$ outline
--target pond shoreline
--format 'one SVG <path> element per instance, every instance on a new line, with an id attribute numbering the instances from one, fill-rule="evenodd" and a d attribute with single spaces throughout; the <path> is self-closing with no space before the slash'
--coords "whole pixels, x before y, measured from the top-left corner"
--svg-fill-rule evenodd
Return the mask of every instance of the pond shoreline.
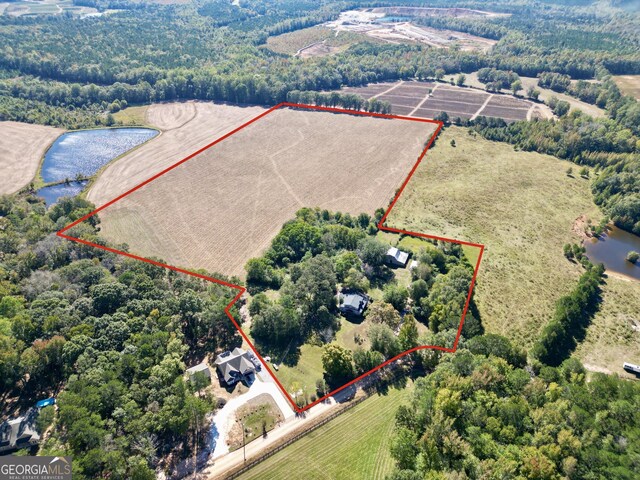
<path id="1" fill-rule="evenodd" d="M 36 195 L 41 195 L 45 200 L 47 205 L 51 205 L 64 196 L 74 196 L 81 195 L 106 166 L 119 158 L 160 135 L 161 131 L 155 128 L 118 126 L 114 127 L 76 130 L 64 132 L 48 147 L 42 159 L 34 182 L 36 189 Z"/>

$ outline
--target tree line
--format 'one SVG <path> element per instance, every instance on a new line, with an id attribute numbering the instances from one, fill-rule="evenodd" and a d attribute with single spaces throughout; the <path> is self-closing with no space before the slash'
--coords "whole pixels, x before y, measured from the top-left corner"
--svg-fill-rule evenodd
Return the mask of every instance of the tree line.
<path id="1" fill-rule="evenodd" d="M 156 467 L 169 468 L 167 457 L 179 462 L 205 441 L 205 415 L 215 408 L 217 400 L 206 395 L 194 396 L 194 388 L 183 379 L 186 363 L 221 350 L 241 345 L 241 338 L 223 311 L 233 295 L 229 289 L 148 264 L 59 238 L 54 233 L 63 226 L 93 210 L 93 205 L 81 199 L 64 199 L 47 210 L 43 201 L 27 194 L 0 196 L 0 396 L 11 401 L 3 402 L 2 415 L 31 407 L 37 399 L 56 396 L 58 408 L 50 434 L 38 453 L 46 455 L 71 455 L 74 459 L 74 478 L 154 479 Z M 75 228 L 73 234 L 104 245 L 97 232 L 98 219 L 93 217 Z"/>

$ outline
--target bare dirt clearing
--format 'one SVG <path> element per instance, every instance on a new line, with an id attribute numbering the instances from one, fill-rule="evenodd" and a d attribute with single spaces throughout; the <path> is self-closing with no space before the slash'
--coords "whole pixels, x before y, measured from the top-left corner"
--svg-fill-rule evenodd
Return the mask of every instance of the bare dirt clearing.
<path id="1" fill-rule="evenodd" d="M 53 141 L 65 131 L 61 129 L 39 125 L 8 121 L 0 123 L 0 173 L 0 194 L 9 194 L 14 193 L 29 183 L 35 176 L 44 153 Z"/>
<path id="2" fill-rule="evenodd" d="M 492 13 L 465 9 L 387 7 L 364 10 L 354 10 L 342 12 L 336 20 L 322 24 L 338 33 L 360 34 L 363 38 L 370 38 L 389 43 L 421 43 L 436 48 L 445 48 L 454 47 L 469 51 L 475 50 L 488 51 L 498 42 L 494 40 L 472 35 L 464 32 L 442 29 L 438 29 L 415 24 L 409 21 L 412 17 L 446 16 L 463 17 L 477 17 L 496 16 Z"/>
<path id="3" fill-rule="evenodd" d="M 240 107 L 201 102 L 154 104 L 149 107 L 146 114 L 148 122 L 165 130 L 158 137 L 112 163 L 103 171 L 88 192 L 87 198 L 95 204 L 100 206 L 169 166 L 210 143 L 218 137 L 230 131 L 247 120 L 265 111 L 262 107 Z"/>
<path id="4" fill-rule="evenodd" d="M 355 214 L 362 212 L 373 213 L 375 209 L 386 205 L 415 162 L 435 128 L 435 124 L 313 111 L 278 109 L 102 211 L 102 235 L 111 241 L 127 243 L 135 254 L 159 257 L 172 264 L 190 268 L 204 268 L 212 272 L 241 275 L 248 259 L 261 253 L 282 226 L 301 206 L 318 207 Z M 92 189 L 92 196 L 113 197 L 122 191 L 123 168 L 136 169 L 147 178 L 152 172 L 140 168 L 140 163 L 150 163 L 157 168 L 153 153 L 142 155 L 139 149 L 133 162 L 126 158 L 116 163 L 117 171 L 106 172 L 101 179 L 104 187 Z M 182 146 L 182 156 L 190 152 Z"/>
<path id="5" fill-rule="evenodd" d="M 440 8 L 418 7 L 380 7 L 369 10 L 374 13 L 383 13 L 386 15 L 407 16 L 426 17 L 438 16 L 439 17 L 445 16 L 461 18 L 472 17 L 483 17 L 487 18 L 500 17 L 507 17 L 511 14 L 506 14 L 463 8 Z"/>

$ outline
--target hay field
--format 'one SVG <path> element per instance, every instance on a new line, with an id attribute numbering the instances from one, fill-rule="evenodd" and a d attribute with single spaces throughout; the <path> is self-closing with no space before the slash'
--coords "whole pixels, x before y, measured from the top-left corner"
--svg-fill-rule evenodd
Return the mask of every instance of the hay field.
<path id="1" fill-rule="evenodd" d="M 640 100 L 640 75 L 622 75 L 620 76 L 614 76 L 613 78 L 615 82 L 623 93 L 632 96 L 638 100 Z"/>
<path id="2" fill-rule="evenodd" d="M 89 189 L 87 198 L 98 206 L 103 204 L 206 145 L 216 138 L 226 133 L 242 123 L 264 111 L 262 107 L 238 107 L 202 102 L 157 103 L 148 107 L 145 114 L 146 123 L 160 128 L 163 132 L 154 139 L 108 165 Z"/>
<path id="3" fill-rule="evenodd" d="M 34 179 L 41 159 L 52 142 L 65 131 L 61 129 L 39 125 L 8 121 L 0 122 L 0 173 L 0 195 L 15 193 Z"/>
<path id="4" fill-rule="evenodd" d="M 598 222 L 601 214 L 592 202 L 588 180 L 568 177 L 564 172 L 571 164 L 552 157 L 531 152 L 516 152 L 509 144 L 492 142 L 470 135 L 466 129 L 450 127 L 443 132 L 416 172 L 387 220 L 389 226 L 481 243 L 486 247 L 479 273 L 475 296 L 486 330 L 513 338 L 518 344 L 529 347 L 552 314 L 555 301 L 574 287 L 582 269 L 564 259 L 562 247 L 565 243 L 581 241 L 571 228 L 577 217 L 584 214 Z M 451 140 L 455 140 L 456 147 L 450 145 Z"/>
<path id="5" fill-rule="evenodd" d="M 362 212 L 373 213 L 375 209 L 387 205 L 396 190 L 410 170 L 435 128 L 435 124 L 313 111 L 278 109 L 101 212 L 103 236 L 111 241 L 127 243 L 135 254 L 160 257 L 172 264 L 190 268 L 204 268 L 212 272 L 243 275 L 246 261 L 262 252 L 281 228 L 302 206 L 318 207 L 355 214 Z M 122 165 L 147 177 L 153 172 L 143 166 L 150 163 L 157 170 L 157 161 L 141 148 L 134 153 L 135 161 L 117 162 L 111 170 L 107 169 L 91 191 L 90 198 L 112 198 L 122 190 Z M 182 150 L 183 155 L 192 149 Z"/>
<path id="6" fill-rule="evenodd" d="M 622 368 L 623 362 L 640 363 L 640 282 L 628 279 L 610 274 L 606 280 L 603 290 L 603 302 L 600 310 L 596 315 L 589 328 L 585 339 L 578 347 L 574 355 L 583 362 L 588 369 L 608 373 L 615 373 L 627 378 L 636 378 L 632 374 L 625 372 Z"/>

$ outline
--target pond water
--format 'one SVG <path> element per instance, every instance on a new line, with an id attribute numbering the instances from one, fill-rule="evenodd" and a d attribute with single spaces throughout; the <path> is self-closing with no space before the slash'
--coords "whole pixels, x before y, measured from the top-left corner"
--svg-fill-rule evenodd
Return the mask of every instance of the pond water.
<path id="1" fill-rule="evenodd" d="M 79 131 L 66 133 L 62 135 L 57 139 L 46 153 L 41 172 L 43 180 L 47 183 L 62 181 L 66 179 L 74 180 L 78 174 L 86 177 L 94 175 L 99 169 L 112 160 L 159 134 L 156 130 L 144 128 L 114 128 Z M 37 193 L 46 200 L 48 206 L 63 196 L 73 196 L 78 194 L 86 183 L 71 181 L 70 183 L 42 188 Z"/>
<path id="2" fill-rule="evenodd" d="M 42 177 L 46 183 L 64 180 L 65 178 L 74 179 L 78 173 L 88 177 L 95 174 L 100 168 L 113 159 L 157 135 L 157 130 L 142 128 L 116 128 L 114 129 L 103 129 L 89 130 L 65 133 L 58 138 L 46 153 L 42 168 Z"/>
<path id="3" fill-rule="evenodd" d="M 88 182 L 84 181 L 79 182 L 73 181 L 74 182 L 60 184 L 42 188 L 37 191 L 37 195 L 43 198 L 47 206 L 49 206 L 57 202 L 58 199 L 64 197 L 74 197 L 80 193 Z"/>
<path id="4" fill-rule="evenodd" d="M 603 263 L 607 270 L 625 275 L 640 280 L 640 261 L 634 265 L 626 260 L 627 253 L 632 250 L 640 253 L 640 237 L 627 232 L 616 227 L 611 227 L 608 233 L 603 235 L 598 239 L 590 239 L 585 241 L 586 255 L 592 263 Z"/>

